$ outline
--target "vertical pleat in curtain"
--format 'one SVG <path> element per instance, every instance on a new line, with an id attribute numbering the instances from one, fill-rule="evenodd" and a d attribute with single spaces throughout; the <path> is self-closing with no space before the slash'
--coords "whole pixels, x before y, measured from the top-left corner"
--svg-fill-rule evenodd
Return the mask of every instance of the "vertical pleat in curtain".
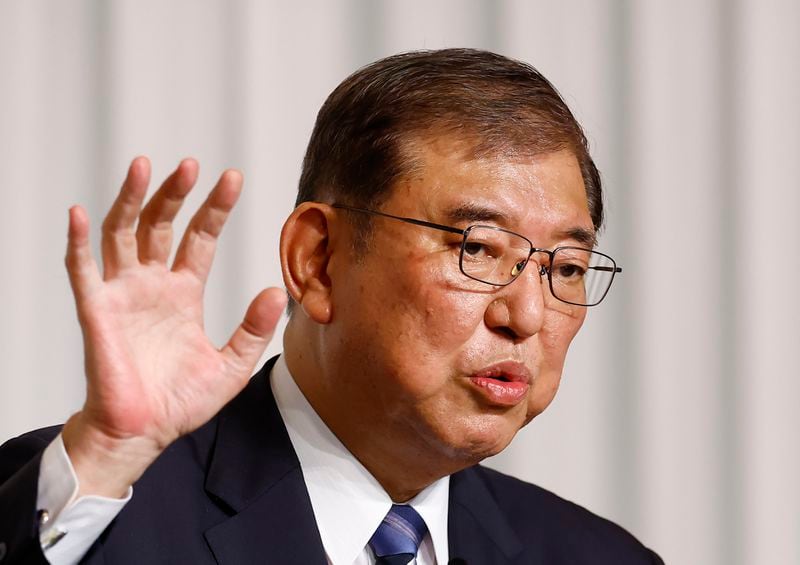
<path id="1" fill-rule="evenodd" d="M 797 228 L 800 168 L 800 3 L 774 0 L 644 1 L 369 1 L 280 3 L 252 1 L 1 1 L 0 8 L 0 188 L 2 193 L 0 323 L 0 441 L 31 428 L 60 422 L 80 406 L 83 395 L 81 340 L 62 263 L 68 206 L 79 201 L 88 208 L 96 230 L 132 156 L 145 153 L 153 159 L 154 179 L 162 178 L 185 155 L 201 161 L 201 189 L 186 205 L 193 209 L 224 166 L 245 172 L 246 191 L 223 237 L 207 294 L 207 328 L 222 343 L 253 295 L 264 286 L 281 283 L 276 246 L 281 223 L 292 206 L 302 156 L 319 104 L 340 79 L 367 61 L 401 50 L 455 46 L 485 47 L 531 62 L 556 84 L 585 127 L 606 183 L 608 222 L 600 247 L 619 259 L 625 270 L 606 303 L 592 312 L 572 348 L 556 403 L 489 464 L 551 489 L 623 524 L 672 563 L 745 564 L 800 563 L 800 414 L 794 405 L 800 397 L 797 281 L 800 276 Z M 269 353 L 281 351 L 278 338 Z"/>

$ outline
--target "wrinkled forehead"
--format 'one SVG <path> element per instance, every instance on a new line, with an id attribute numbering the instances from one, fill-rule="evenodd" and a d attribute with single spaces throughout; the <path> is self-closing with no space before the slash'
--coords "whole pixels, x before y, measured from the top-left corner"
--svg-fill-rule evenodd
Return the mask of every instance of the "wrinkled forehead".
<path id="1" fill-rule="evenodd" d="M 476 155 L 473 144 L 462 138 L 436 137 L 417 141 L 407 147 L 410 168 L 394 188 L 392 198 L 395 207 L 402 206 L 408 214 L 421 214 L 428 218 L 457 225 L 476 223 L 490 223 L 531 235 L 538 239 L 552 239 L 554 232 L 573 232 L 577 237 L 572 238 L 585 245 L 594 245 L 595 233 L 591 219 L 584 182 L 577 159 L 572 151 L 564 150 L 530 155 L 524 152 L 502 151 Z"/>

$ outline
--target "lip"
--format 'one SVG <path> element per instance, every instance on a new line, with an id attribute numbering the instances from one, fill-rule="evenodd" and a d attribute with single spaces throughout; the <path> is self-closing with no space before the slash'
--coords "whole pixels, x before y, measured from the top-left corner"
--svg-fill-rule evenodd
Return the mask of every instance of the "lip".
<path id="1" fill-rule="evenodd" d="M 517 405 L 526 398 L 534 377 L 524 364 L 511 361 L 505 361 L 484 368 L 470 375 L 469 379 L 473 386 L 489 404 L 508 407 Z"/>

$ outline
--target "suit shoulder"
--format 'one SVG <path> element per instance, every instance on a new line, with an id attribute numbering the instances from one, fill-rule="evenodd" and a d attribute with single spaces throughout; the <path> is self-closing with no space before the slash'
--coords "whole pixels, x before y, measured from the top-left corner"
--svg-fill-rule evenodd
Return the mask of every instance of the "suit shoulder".
<path id="1" fill-rule="evenodd" d="M 562 556 L 567 552 L 570 556 L 566 563 L 643 563 L 658 564 L 663 563 L 660 558 L 621 526 L 543 488 L 483 466 L 476 466 L 475 470 L 523 540 L 533 531 L 543 532 L 549 548 L 550 562 L 560 562 L 556 556 Z"/>

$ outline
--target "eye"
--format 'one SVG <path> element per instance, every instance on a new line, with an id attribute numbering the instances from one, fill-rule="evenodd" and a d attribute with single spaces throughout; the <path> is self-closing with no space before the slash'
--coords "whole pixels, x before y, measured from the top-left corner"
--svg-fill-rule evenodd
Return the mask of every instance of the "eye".
<path id="1" fill-rule="evenodd" d="M 582 278 L 587 271 L 579 265 L 566 263 L 563 263 L 556 266 L 552 274 L 556 276 L 560 279 L 566 280 Z"/>
<path id="2" fill-rule="evenodd" d="M 508 236 L 502 231 L 496 229 L 483 226 L 472 226 L 467 233 L 466 239 L 463 243 L 462 263 L 467 261 L 473 264 L 479 264 L 494 267 L 498 261 L 503 260 L 508 251 Z"/>
<path id="3" fill-rule="evenodd" d="M 487 245 L 474 241 L 468 241 L 463 245 L 464 254 L 472 257 L 479 258 L 485 256 L 489 253 L 489 249 Z"/>

